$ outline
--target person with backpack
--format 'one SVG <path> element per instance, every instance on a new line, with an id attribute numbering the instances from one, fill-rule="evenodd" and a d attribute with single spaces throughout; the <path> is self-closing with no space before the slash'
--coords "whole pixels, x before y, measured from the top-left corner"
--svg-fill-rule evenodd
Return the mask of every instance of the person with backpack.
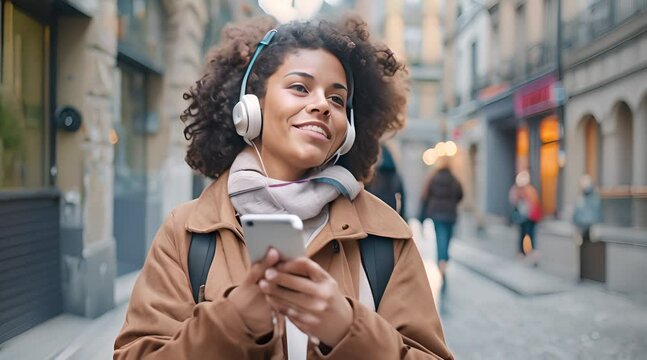
<path id="1" fill-rule="evenodd" d="M 406 221 L 405 212 L 406 200 L 403 181 L 398 172 L 396 166 L 393 156 L 386 145 L 382 145 L 379 155 L 374 176 L 366 186 L 366 190 L 373 194 L 397 211 Z"/>
<path id="2" fill-rule="evenodd" d="M 260 19 L 224 28 L 220 45 L 209 53 L 205 74 L 183 97 L 190 103 L 181 117 L 189 143 L 186 159 L 191 167 L 216 180 L 195 200 L 179 206 L 167 217 L 153 241 L 150 252 L 133 289 L 124 325 L 115 341 L 114 359 L 187 359 L 210 358 L 235 359 L 344 359 L 453 358 L 446 344 L 424 267 L 408 226 L 394 210 L 362 189 L 362 182 L 368 178 L 379 151 L 379 140 L 383 132 L 402 128 L 406 102 L 404 67 L 387 47 L 371 42 L 365 21 L 353 15 L 338 23 L 323 21 L 294 22 L 272 29 L 272 21 Z M 280 261 L 278 252 L 271 248 L 262 260 L 251 264 L 239 216 L 257 213 L 291 213 L 303 219 L 307 256 Z"/>

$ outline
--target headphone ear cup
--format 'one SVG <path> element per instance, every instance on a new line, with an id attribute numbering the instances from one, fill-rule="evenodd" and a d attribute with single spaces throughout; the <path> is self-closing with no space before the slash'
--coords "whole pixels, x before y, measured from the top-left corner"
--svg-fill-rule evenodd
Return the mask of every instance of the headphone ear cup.
<path id="1" fill-rule="evenodd" d="M 262 126 L 262 119 L 260 103 L 257 97 L 252 94 L 245 94 L 235 106 L 232 113 L 233 122 L 237 133 L 245 139 L 245 141 L 249 143 L 260 135 Z"/>
<path id="2" fill-rule="evenodd" d="M 339 155 L 344 155 L 350 151 L 354 143 L 356 134 L 355 129 L 353 124 L 349 124 L 344 142 L 343 143 L 339 150 Z"/>

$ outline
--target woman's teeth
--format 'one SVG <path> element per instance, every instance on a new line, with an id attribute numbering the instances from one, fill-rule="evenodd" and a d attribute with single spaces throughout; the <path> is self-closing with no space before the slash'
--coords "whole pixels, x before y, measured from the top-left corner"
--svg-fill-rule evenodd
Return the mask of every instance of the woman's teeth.
<path id="1" fill-rule="evenodd" d="M 320 127 L 313 125 L 308 125 L 300 127 L 300 129 L 305 130 L 312 131 L 320 134 L 327 138 L 328 137 L 325 131 Z"/>

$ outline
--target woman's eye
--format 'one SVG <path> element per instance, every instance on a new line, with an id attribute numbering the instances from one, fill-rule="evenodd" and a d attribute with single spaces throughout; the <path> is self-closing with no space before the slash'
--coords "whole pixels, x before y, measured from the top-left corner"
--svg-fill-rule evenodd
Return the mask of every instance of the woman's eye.
<path id="1" fill-rule="evenodd" d="M 331 99 L 337 104 L 341 106 L 344 106 L 344 99 L 340 96 L 332 96 Z"/>
<path id="2" fill-rule="evenodd" d="M 303 85 L 299 84 L 295 84 L 290 86 L 290 89 L 292 89 L 298 92 L 300 92 L 307 93 L 307 89 Z"/>

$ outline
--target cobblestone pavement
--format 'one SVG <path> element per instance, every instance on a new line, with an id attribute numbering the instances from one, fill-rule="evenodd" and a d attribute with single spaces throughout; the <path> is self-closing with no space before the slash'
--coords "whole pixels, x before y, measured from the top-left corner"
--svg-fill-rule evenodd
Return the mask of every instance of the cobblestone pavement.
<path id="1" fill-rule="evenodd" d="M 647 359 L 647 306 L 606 291 L 602 286 L 594 283 L 582 283 L 567 291 L 549 295 L 522 297 L 456 263 L 451 263 L 447 276 L 447 289 L 442 301 L 440 310 L 447 341 L 457 359 Z"/>

